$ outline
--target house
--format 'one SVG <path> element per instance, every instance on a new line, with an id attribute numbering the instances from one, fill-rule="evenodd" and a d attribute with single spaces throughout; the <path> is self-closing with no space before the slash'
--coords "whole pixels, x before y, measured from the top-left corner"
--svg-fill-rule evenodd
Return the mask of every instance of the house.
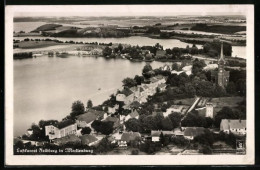
<path id="1" fill-rule="evenodd" d="M 118 141 L 118 145 L 121 149 L 122 148 L 126 149 L 127 147 L 127 142 L 125 141 Z"/>
<path id="2" fill-rule="evenodd" d="M 108 107 L 108 113 L 114 114 L 112 113 L 114 113 L 119 109 L 119 105 L 117 104 L 112 107 Z"/>
<path id="3" fill-rule="evenodd" d="M 222 131 L 228 134 L 231 132 L 231 133 L 239 135 L 245 135 L 246 133 L 246 120 L 235 119 L 231 120 L 233 119 L 222 119 L 220 125 L 220 131 Z"/>
<path id="4" fill-rule="evenodd" d="M 103 54 L 103 50 L 99 48 L 96 48 L 91 51 L 91 55 L 102 55 Z"/>
<path id="5" fill-rule="evenodd" d="M 185 71 L 179 71 L 173 70 L 172 69 L 171 74 L 177 74 L 178 75 L 184 72 Z"/>
<path id="6" fill-rule="evenodd" d="M 70 134 L 72 135 L 65 136 L 61 138 L 54 139 L 53 142 L 54 144 L 59 145 L 64 145 L 68 143 L 79 143 L 81 142 L 80 138 L 75 135 L 76 134 Z"/>
<path id="7" fill-rule="evenodd" d="M 176 137 L 180 136 L 184 136 L 184 131 L 183 131 L 179 128 L 175 128 L 173 131 L 173 132 Z"/>
<path id="8" fill-rule="evenodd" d="M 171 71 L 172 70 L 170 66 L 166 64 L 162 67 L 161 66 L 161 70 L 164 71 Z"/>
<path id="9" fill-rule="evenodd" d="M 113 126 L 113 128 L 115 128 L 119 127 L 120 123 L 120 121 L 117 117 L 113 117 L 109 116 L 103 121 L 110 121 L 114 123 Z"/>
<path id="10" fill-rule="evenodd" d="M 158 130 L 156 131 L 151 131 L 152 140 L 153 142 L 157 142 L 160 141 L 160 135 L 163 134 L 164 135 L 168 135 L 173 136 L 174 134 L 174 132 L 172 131 L 165 131 L 159 130 L 161 131 Z"/>
<path id="11" fill-rule="evenodd" d="M 123 133 L 121 137 L 121 141 L 123 141 L 127 143 L 131 141 L 136 141 L 141 140 L 141 134 L 138 132 L 126 132 L 124 133 Z"/>
<path id="12" fill-rule="evenodd" d="M 31 129 L 27 129 L 27 133 L 26 134 L 27 136 L 31 136 L 33 134 L 33 130 Z"/>
<path id="13" fill-rule="evenodd" d="M 115 133 L 112 135 L 116 141 L 117 141 L 121 140 L 122 134 L 121 132 L 121 135 L 118 131 L 118 133 Z"/>
<path id="14" fill-rule="evenodd" d="M 76 122 L 79 128 L 80 126 L 80 128 L 87 127 L 92 127 L 90 126 L 93 121 L 97 119 L 102 119 L 104 116 L 105 112 L 92 109 L 89 109 L 87 112 L 78 116 L 77 115 Z"/>
<path id="15" fill-rule="evenodd" d="M 89 134 L 84 135 L 80 136 L 81 141 L 82 145 L 85 145 L 92 146 L 98 143 L 99 139 L 94 136 Z"/>
<path id="16" fill-rule="evenodd" d="M 165 90 L 167 85 L 164 83 L 160 84 L 159 83 L 158 87 L 160 91 L 164 91 Z"/>
<path id="17" fill-rule="evenodd" d="M 182 105 L 172 105 L 171 107 L 166 110 L 167 111 L 163 113 L 163 116 L 166 117 L 170 114 L 175 112 L 180 113 L 184 112 L 183 111 L 183 109 L 188 110 Z"/>
<path id="18" fill-rule="evenodd" d="M 123 102 L 127 105 L 131 104 L 134 100 L 134 95 L 133 91 L 132 91 L 128 88 L 124 88 L 121 92 L 116 95 L 116 100 L 119 101 Z"/>
<path id="19" fill-rule="evenodd" d="M 184 136 L 186 139 L 193 140 L 194 138 L 194 137 L 204 134 L 204 132 L 205 128 L 201 127 L 186 127 L 184 131 Z"/>
<path id="20" fill-rule="evenodd" d="M 51 124 L 47 126 L 45 126 L 45 134 L 47 137 L 48 135 L 50 140 L 58 138 L 61 138 L 72 134 L 76 134 L 77 128 L 77 123 L 71 120 L 65 120 L 67 121 L 58 122 L 60 123 Z"/>
<path id="21" fill-rule="evenodd" d="M 133 110 L 132 112 L 125 117 L 125 121 L 127 121 L 132 118 L 138 119 L 139 117 L 139 112 L 138 114 L 137 110 Z"/>
<path id="22" fill-rule="evenodd" d="M 141 106 L 141 104 L 137 101 L 135 101 L 130 104 L 130 108 L 135 109 L 139 109 Z"/>

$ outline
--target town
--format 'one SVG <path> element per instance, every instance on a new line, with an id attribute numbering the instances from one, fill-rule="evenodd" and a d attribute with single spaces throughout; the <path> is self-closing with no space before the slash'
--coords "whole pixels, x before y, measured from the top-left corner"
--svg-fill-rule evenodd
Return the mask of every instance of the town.
<path id="1" fill-rule="evenodd" d="M 125 44 L 108 44 L 65 42 L 50 40 L 35 40 L 25 39 L 21 41 L 14 41 L 14 48 L 29 43 L 43 42 L 75 45 L 63 52 L 57 52 L 60 50 L 47 50 L 40 53 L 14 53 L 14 59 L 30 58 L 45 54 L 49 56 L 66 57 L 70 54 L 81 56 L 90 55 L 108 58 L 118 58 L 127 59 L 134 62 L 146 61 L 146 65 L 143 67 L 142 74 L 134 77 L 127 77 L 122 80 L 123 86 L 110 96 L 110 98 L 99 105 L 93 105 L 91 100 L 85 101 L 86 105 L 81 101 L 76 101 L 72 104 L 71 113 L 60 121 L 54 120 L 42 120 L 37 124 L 33 124 L 24 135 L 14 138 L 14 154 L 27 154 L 16 152 L 20 149 L 84 149 L 93 151 L 84 154 L 129 155 L 163 154 L 174 155 L 219 154 L 237 154 L 236 141 L 246 141 L 246 66 L 245 60 L 229 57 L 232 50 L 230 44 L 222 40 L 214 40 L 205 44 L 202 49 L 198 49 L 195 44 L 191 47 L 181 48 L 165 49 L 158 43 L 153 46 L 133 46 Z M 153 69 L 150 63 L 154 61 L 161 61 L 166 62 L 163 67 Z M 139 31 L 148 30 L 148 28 L 134 28 Z M 88 33 L 98 32 L 94 30 L 84 30 Z M 83 154 L 82 153 L 77 152 L 69 154 Z"/>

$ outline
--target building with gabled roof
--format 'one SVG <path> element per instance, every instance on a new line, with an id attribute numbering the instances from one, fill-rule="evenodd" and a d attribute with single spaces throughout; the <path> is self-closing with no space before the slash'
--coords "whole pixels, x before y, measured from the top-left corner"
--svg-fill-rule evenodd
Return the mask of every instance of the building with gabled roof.
<path id="1" fill-rule="evenodd" d="M 95 137 L 95 136 L 88 134 L 87 134 L 80 136 L 80 137 L 82 145 L 86 145 L 90 146 L 94 145 L 99 141 L 98 138 Z"/>
<path id="2" fill-rule="evenodd" d="M 79 128 L 80 127 L 90 127 L 90 125 L 94 120 L 98 119 L 102 119 L 105 113 L 104 111 L 100 111 L 92 109 L 89 109 L 87 112 L 76 117 L 76 122 Z"/>
<path id="3" fill-rule="evenodd" d="M 125 121 L 127 121 L 132 118 L 138 119 L 139 117 L 139 112 L 138 114 L 137 110 L 133 110 L 132 112 L 125 117 Z"/>
<path id="4" fill-rule="evenodd" d="M 222 119 L 220 125 L 220 131 L 222 131 L 228 134 L 231 132 L 231 133 L 241 135 L 245 135 L 246 133 L 246 120 L 236 119 Z"/>
<path id="5" fill-rule="evenodd" d="M 121 141 L 124 141 L 128 143 L 128 142 L 136 140 L 141 140 L 141 134 L 138 132 L 126 132 L 124 133 L 123 133 L 121 137 Z"/>
<path id="6" fill-rule="evenodd" d="M 113 128 L 116 128 L 120 126 L 120 121 L 117 117 L 113 117 L 109 116 L 103 121 L 110 121 L 114 123 L 113 126 Z"/>

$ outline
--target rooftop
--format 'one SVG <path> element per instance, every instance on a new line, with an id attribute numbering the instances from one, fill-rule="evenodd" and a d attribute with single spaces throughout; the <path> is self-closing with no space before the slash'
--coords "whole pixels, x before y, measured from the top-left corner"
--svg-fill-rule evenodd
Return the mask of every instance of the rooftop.
<path id="1" fill-rule="evenodd" d="M 80 138 L 79 139 L 76 135 L 72 134 L 73 135 L 69 135 L 61 138 L 55 139 L 54 138 L 54 143 L 58 143 L 57 144 L 61 145 L 65 144 L 69 142 L 76 142 L 76 143 L 81 141 Z"/>
<path id="2" fill-rule="evenodd" d="M 173 131 L 161 131 L 157 130 L 159 131 L 151 131 L 151 136 L 155 136 L 153 137 L 160 136 L 162 132 L 164 136 L 165 135 L 173 135 L 174 134 Z"/>
<path id="3" fill-rule="evenodd" d="M 121 137 L 121 140 L 124 141 L 129 142 L 129 141 L 141 139 L 141 134 L 138 132 L 125 132 L 127 133 L 123 133 Z"/>
<path id="4" fill-rule="evenodd" d="M 77 120 L 82 121 L 86 121 L 84 122 L 89 123 L 95 120 L 99 117 L 102 117 L 105 113 L 106 112 L 90 109 L 86 112 L 87 113 L 82 114 L 77 117 Z"/>
<path id="5" fill-rule="evenodd" d="M 221 123 L 223 130 L 236 129 L 242 129 L 246 128 L 246 120 L 232 119 L 234 120 L 228 119 L 222 119 Z"/>
<path id="6" fill-rule="evenodd" d="M 126 96 L 128 96 L 132 94 L 133 93 L 129 88 L 125 88 L 120 92 Z"/>
<path id="7" fill-rule="evenodd" d="M 64 128 L 65 127 L 69 126 L 75 123 L 76 122 L 70 119 L 68 120 L 67 120 L 59 122 L 58 123 L 53 125 L 54 126 L 60 129 Z"/>
<path id="8" fill-rule="evenodd" d="M 87 134 L 86 135 L 80 136 L 80 138 L 82 142 L 83 145 L 89 145 L 89 144 L 98 140 L 95 136 Z"/>
<path id="9" fill-rule="evenodd" d="M 204 132 L 205 128 L 201 127 L 187 127 L 184 132 L 184 136 L 191 136 L 195 137 L 199 135 L 204 134 Z"/>

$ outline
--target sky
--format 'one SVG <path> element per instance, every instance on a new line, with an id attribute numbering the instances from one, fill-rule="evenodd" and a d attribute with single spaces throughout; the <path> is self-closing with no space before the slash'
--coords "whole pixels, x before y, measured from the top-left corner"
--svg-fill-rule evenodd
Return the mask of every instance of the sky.
<path id="1" fill-rule="evenodd" d="M 14 12 L 14 16 L 17 17 L 35 16 L 37 17 L 42 16 L 51 17 L 55 16 L 59 17 L 64 16 L 64 17 L 73 16 L 166 16 L 189 15 L 203 15 L 201 16 L 210 15 L 239 15 L 244 14 L 246 10 L 246 6 L 238 5 L 83 5 L 64 5 L 54 6 L 46 5 L 44 6 L 12 6 Z"/>

